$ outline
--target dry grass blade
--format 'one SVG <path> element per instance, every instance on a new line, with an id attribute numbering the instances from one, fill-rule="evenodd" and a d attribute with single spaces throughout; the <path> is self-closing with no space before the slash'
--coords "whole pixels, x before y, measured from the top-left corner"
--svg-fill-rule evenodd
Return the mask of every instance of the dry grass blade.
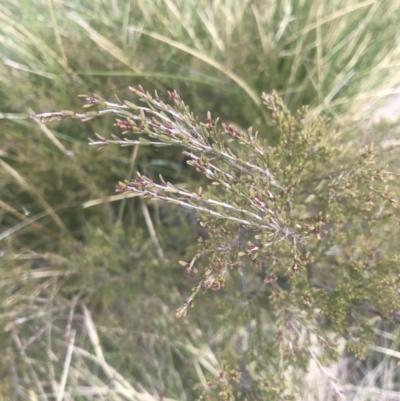
<path id="1" fill-rule="evenodd" d="M 37 68 L 33 69 L 24 64 L 19 63 L 8 59 L 4 59 L 4 64 L 8 66 L 13 68 L 13 69 L 44 77 L 48 79 L 55 80 L 57 76 L 54 74 L 44 71 L 41 70 Z"/>
<path id="2" fill-rule="evenodd" d="M 129 194 L 120 194 L 114 195 L 107 197 L 94 199 L 89 201 L 85 202 L 81 205 L 83 209 L 89 208 L 95 206 L 105 203 L 109 202 L 113 202 L 131 198 L 134 197 L 138 197 L 139 195 L 140 194 L 131 193 Z"/>
<path id="3" fill-rule="evenodd" d="M 36 197 L 41 205 L 52 218 L 62 231 L 65 227 L 64 224 L 59 217 L 52 207 L 38 194 L 36 190 L 29 185 L 26 181 L 17 171 L 4 161 L 0 158 L 0 165 L 15 179 L 22 188 L 28 192 Z"/>
<path id="4" fill-rule="evenodd" d="M 73 154 L 65 148 L 63 144 L 58 140 L 47 126 L 39 121 L 35 119 L 34 121 L 36 122 L 39 127 L 50 140 L 63 154 L 68 156 L 72 156 Z M 33 110 L 29 109 L 29 115 L 30 115 L 34 114 Z"/>
<path id="5" fill-rule="evenodd" d="M 36 229 L 51 237 L 56 238 L 61 238 L 60 234 L 57 233 L 40 224 L 36 222 L 30 218 L 19 212 L 10 206 L 6 203 L 0 200 L 0 207 L 1 207 L 8 212 L 12 214 L 19 219 L 26 223 L 28 223 L 23 226 L 31 225 Z"/>
<path id="6" fill-rule="evenodd" d="M 67 353 L 65 358 L 62 376 L 60 383 L 59 390 L 57 396 L 57 401 L 62 401 L 64 398 L 65 392 L 65 388 L 67 380 L 72 357 L 75 340 L 76 331 L 74 330 L 73 329 L 70 336 L 70 340 L 68 344 Z"/>
<path id="7" fill-rule="evenodd" d="M 377 4 L 377 0 L 368 0 L 361 3 L 356 4 L 352 4 L 340 10 L 335 12 L 324 18 L 317 20 L 317 22 L 308 25 L 302 29 L 301 35 L 304 35 L 309 32 L 317 28 L 317 26 L 321 26 L 327 23 L 344 16 L 350 13 L 365 7 L 372 5 Z M 288 40 L 294 40 L 296 37 L 292 37 Z"/>
<path id="8" fill-rule="evenodd" d="M 51 17 L 51 19 L 55 36 L 58 47 L 64 64 L 64 67 L 67 71 L 69 68 L 67 58 L 64 48 L 56 19 L 55 13 L 54 10 L 54 3 L 53 5 L 54 0 L 47 0 L 47 3 Z"/>
<path id="9" fill-rule="evenodd" d="M 179 344 L 194 356 L 200 365 L 201 365 L 209 372 L 214 376 L 217 375 L 220 369 L 218 365 L 218 362 L 214 354 L 211 350 L 209 346 L 204 344 L 200 349 L 196 347 L 188 341 L 181 344 Z"/>
<path id="10" fill-rule="evenodd" d="M 166 44 L 189 54 L 206 63 L 227 76 L 246 92 L 252 100 L 257 106 L 261 106 L 261 99 L 253 89 L 241 78 L 233 72 L 228 69 L 218 62 L 210 57 L 200 52 L 189 47 L 184 44 L 164 36 L 155 32 L 150 32 L 140 28 L 134 27 L 130 28 L 135 31 L 151 37 Z"/>
<path id="11" fill-rule="evenodd" d="M 396 358 L 400 360 L 400 352 L 398 351 L 397 351 L 383 347 L 374 345 L 372 345 L 371 344 L 370 349 Z"/>
<path id="12" fill-rule="evenodd" d="M 195 369 L 196 372 L 202 385 L 204 389 L 208 388 L 207 380 L 206 379 L 199 363 L 198 360 L 195 359 L 193 362 Z"/>
<path id="13" fill-rule="evenodd" d="M 126 56 L 126 53 L 115 45 L 109 40 L 93 28 L 84 20 L 75 13 L 71 11 L 68 15 L 70 19 L 76 23 L 84 29 L 89 35 L 92 40 L 100 47 L 106 51 L 116 59 L 120 61 L 123 64 L 127 66 L 137 73 L 141 73 L 141 70 L 139 68 L 132 64 L 131 60 Z"/>
<path id="14" fill-rule="evenodd" d="M 108 365 L 105 360 L 100 344 L 100 342 L 98 334 L 91 316 L 90 312 L 85 305 L 81 305 L 84 313 L 84 321 L 87 332 L 90 340 L 94 348 L 95 353 L 97 357 L 104 365 L 104 369 L 106 372 L 108 377 L 112 379 L 112 374 L 110 370 L 108 370 Z"/>
<path id="15" fill-rule="evenodd" d="M 146 399 L 145 395 L 138 392 L 117 372 L 106 362 L 100 343 L 100 341 L 95 325 L 93 321 L 90 313 L 88 309 L 83 304 L 84 320 L 85 326 L 90 340 L 94 349 L 95 354 L 98 360 L 109 380 L 115 380 L 116 387 L 121 387 L 122 385 L 140 399 L 143 395 L 143 400 Z"/>
<path id="16" fill-rule="evenodd" d="M 150 214 L 147 207 L 146 203 L 141 200 L 140 204 L 142 213 L 144 217 L 146 224 L 150 234 L 151 239 L 156 249 L 157 254 L 160 259 L 164 259 L 164 254 L 157 237 L 156 231 L 153 224 Z"/>
<path id="17" fill-rule="evenodd" d="M 49 211 L 44 211 L 31 218 L 28 218 L 24 221 L 7 230 L 3 231 L 0 235 L 0 240 L 2 240 L 12 235 L 18 231 L 28 226 L 37 220 L 49 215 Z M 56 234 L 59 235 L 61 234 Z"/>
<path id="18" fill-rule="evenodd" d="M 24 347 L 15 329 L 13 332 L 13 339 L 15 344 L 17 348 L 20 352 L 22 359 L 26 365 L 31 376 L 31 379 L 36 386 L 40 397 L 40 401 L 48 401 L 48 398 L 45 392 L 41 382 L 34 368 L 31 360 L 27 356 L 24 351 Z M 36 397 L 35 393 L 31 389 L 32 399 L 35 399 Z"/>
<path id="19" fill-rule="evenodd" d="M 142 393 L 134 389 L 130 383 L 117 371 L 105 362 L 106 361 L 98 358 L 98 357 L 91 354 L 85 350 L 76 346 L 74 349 L 74 353 L 78 356 L 80 356 L 88 359 L 102 367 L 103 371 L 111 375 L 109 378 L 112 382 L 114 388 L 112 388 L 108 391 L 113 392 L 118 394 L 122 394 L 128 399 L 134 401 L 159 401 L 159 396 L 153 396 L 150 394 Z M 164 397 L 162 401 L 176 401 L 175 399 Z"/>

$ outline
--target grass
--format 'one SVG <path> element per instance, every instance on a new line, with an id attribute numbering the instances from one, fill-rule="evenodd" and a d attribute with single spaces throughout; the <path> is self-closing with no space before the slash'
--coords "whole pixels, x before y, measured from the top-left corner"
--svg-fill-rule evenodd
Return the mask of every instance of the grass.
<path id="1" fill-rule="evenodd" d="M 202 297 L 184 321 L 173 316 L 194 284 L 183 277 L 178 261 L 191 251 L 199 234 L 195 216 L 169 207 L 150 206 L 135 197 L 128 199 L 114 194 L 114 185 L 137 171 L 156 177 L 160 173 L 174 184 L 199 185 L 177 149 L 139 147 L 135 150 L 108 148 L 98 152 L 86 145 L 89 135 L 115 133 L 111 117 L 85 123 L 70 121 L 44 126 L 25 118 L 33 112 L 81 108 L 78 93 L 127 96 L 126 88 L 140 83 L 161 93 L 175 88 L 197 114 L 204 116 L 208 110 L 241 127 L 255 126 L 266 141 L 274 141 L 270 118 L 261 107 L 260 93 L 276 89 L 292 110 L 309 103 L 313 114 L 327 114 L 350 148 L 370 139 L 385 141 L 393 139 L 393 128 L 366 129 L 370 120 L 399 90 L 400 45 L 397 39 L 400 5 L 399 1 L 354 1 L 349 2 L 232 0 L 159 0 L 111 1 L 3 0 L 0 6 L 0 82 L 2 127 L 0 133 L 0 219 L 1 225 L 0 316 L 1 320 L 0 399 L 55 400 L 153 400 L 159 399 L 192 400 L 211 384 L 225 364 L 235 365 L 244 377 L 265 380 L 265 372 L 246 372 L 244 365 L 256 357 L 266 358 L 273 342 L 262 322 L 268 310 L 266 301 L 251 302 L 246 283 L 234 278 L 224 293 Z M 375 399 L 395 399 L 398 383 L 388 378 L 398 377 L 396 343 L 383 342 L 379 352 L 387 357 L 350 372 L 351 362 L 342 358 L 335 379 L 326 374 L 314 386 L 319 389 L 307 399 L 328 399 L 326 394 L 364 400 L 370 396 L 362 389 L 373 387 Z M 293 372 L 293 392 L 301 393 L 301 374 Z M 390 152 L 390 163 L 399 163 L 395 147 Z M 389 157 L 385 147 L 383 158 Z"/>

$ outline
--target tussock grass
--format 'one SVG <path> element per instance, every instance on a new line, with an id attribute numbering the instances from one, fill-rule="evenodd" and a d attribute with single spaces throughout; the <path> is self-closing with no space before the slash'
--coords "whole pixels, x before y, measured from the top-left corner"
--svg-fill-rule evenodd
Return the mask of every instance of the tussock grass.
<path id="1" fill-rule="evenodd" d="M 200 116 L 208 110 L 237 126 L 256 126 L 267 140 L 273 140 L 269 118 L 262 110 L 258 93 L 276 89 L 292 110 L 309 103 L 314 114 L 327 113 L 336 127 L 357 143 L 368 137 L 382 138 L 382 155 L 395 164 L 398 155 L 392 141 L 397 132 L 390 126 L 381 137 L 365 124 L 398 93 L 400 84 L 399 2 L 390 0 L 338 2 L 307 0 L 297 2 L 254 0 L 149 0 L 113 1 L 3 0 L 0 5 L 0 121 L 0 225 L 0 291 L 0 396 L 5 400 L 159 400 L 191 400 L 208 388 L 225 364 L 236 364 L 245 379 L 239 384 L 251 392 L 251 381 L 264 378 L 265 372 L 251 371 L 251 358 L 268 357 L 268 348 L 274 344 L 262 322 L 268 312 L 266 301 L 253 302 L 236 278 L 223 295 L 203 297 L 185 320 L 176 320 L 173 313 L 194 284 L 184 278 L 177 262 L 190 252 L 199 234 L 194 215 L 178 213 L 174 208 L 151 207 L 136 198 L 114 194 L 114 184 L 135 174 L 136 169 L 152 177 L 160 173 L 173 183 L 199 186 L 198 177 L 189 173 L 181 156 L 173 149 L 105 149 L 99 153 L 87 146 L 87 137 L 112 129 L 112 118 L 80 124 L 71 120 L 45 127 L 25 118 L 33 111 L 80 108 L 79 93 L 121 94 L 128 85 L 145 84 L 147 89 L 176 89 Z M 335 378 L 314 384 L 323 392 L 310 394 L 309 399 L 328 399 L 327 394 L 342 394 L 349 399 L 369 399 L 368 390 L 380 383 L 387 384 L 388 393 L 373 393 L 376 398 L 395 397 L 397 368 L 395 354 L 364 368 L 364 375 L 357 378 L 348 372 L 350 361 L 343 359 Z M 293 392 L 301 393 L 301 379 L 293 372 Z M 397 344 L 382 343 L 382 348 L 388 350 Z"/>

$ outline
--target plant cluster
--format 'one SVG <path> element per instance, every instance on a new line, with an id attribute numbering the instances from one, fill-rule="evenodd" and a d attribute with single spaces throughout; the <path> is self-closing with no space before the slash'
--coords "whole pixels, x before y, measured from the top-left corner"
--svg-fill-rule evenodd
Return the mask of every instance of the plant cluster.
<path id="1" fill-rule="evenodd" d="M 361 151 L 345 151 L 338 146 L 334 136 L 329 134 L 326 121 L 321 118 L 308 118 L 306 106 L 292 115 L 275 92 L 262 95 L 263 102 L 272 114 L 272 121 L 279 134 L 278 144 L 269 145 L 251 128 L 245 131 L 213 119 L 209 112 L 203 122 L 195 116 L 175 91 L 168 93 L 171 104 L 164 103 L 157 94 L 152 96 L 141 88 L 130 88 L 146 105 L 137 105 L 129 101 L 111 103 L 96 95 L 84 96 L 87 108 L 96 105 L 101 109 L 84 113 L 68 111 L 39 114 L 32 116 L 44 122 L 67 118 L 76 118 L 85 121 L 109 113 L 117 115 L 116 125 L 123 133 L 108 139 L 96 134 L 98 140 L 90 140 L 90 144 L 101 148 L 110 144 L 130 145 L 180 146 L 189 164 L 212 182 L 206 189 L 178 187 L 160 176 L 158 181 L 139 173 L 134 180 L 118 183 L 116 191 L 126 193 L 136 193 L 157 202 L 167 202 L 196 211 L 204 234 L 198 239 L 198 252 L 188 261 L 180 261 L 187 275 L 197 278 L 197 284 L 184 304 L 177 312 L 177 316 L 184 316 L 198 293 L 209 289 L 218 290 L 226 286 L 229 278 L 252 265 L 254 292 L 267 294 L 275 336 L 277 369 L 281 375 L 292 363 L 305 367 L 309 356 L 303 351 L 316 339 L 331 357 L 335 351 L 335 340 L 328 332 L 339 334 L 347 340 L 348 349 L 362 358 L 373 336 L 372 326 L 377 316 L 400 323 L 399 274 L 397 250 L 393 243 L 399 232 L 395 206 L 397 202 L 391 183 L 399 175 L 375 165 L 373 143 Z M 138 139 L 127 138 L 128 134 L 139 135 Z"/>
<path id="2" fill-rule="evenodd" d="M 345 213 L 349 234 L 323 249 L 325 234 L 308 250 L 314 252 L 314 261 L 303 263 L 297 276 L 275 271 L 287 251 L 275 249 L 271 256 L 260 255 L 261 266 L 255 266 L 248 255 L 237 257 L 261 231 L 231 222 L 227 228 L 237 233 L 232 242 L 232 263 L 240 263 L 224 273 L 226 286 L 215 292 L 202 286 L 194 299 L 195 308 L 182 319 L 175 319 L 174 310 L 197 286 L 211 263 L 212 251 L 201 254 L 186 277 L 179 260 L 186 266 L 201 249 L 195 240 L 200 236 L 212 246 L 213 237 L 196 222 L 196 209 L 184 209 L 173 204 L 139 198 L 140 193 L 111 193 L 113 184 L 126 178 L 130 183 L 137 171 L 159 185 L 159 172 L 177 188 L 195 193 L 203 186 L 203 197 L 212 195 L 227 203 L 227 195 L 221 186 L 207 186 L 207 178 L 186 164 L 178 146 L 157 147 L 164 143 L 144 136 L 120 135 L 114 126 L 111 132 L 122 138 L 139 139 L 137 145 L 123 149 L 111 145 L 99 153 L 87 146 L 87 138 L 111 125 L 112 115 L 83 124 L 77 119 L 45 126 L 27 118 L 32 110 L 54 110 L 54 104 L 73 111 L 81 107 L 75 93 L 89 93 L 100 87 L 103 94 L 113 94 L 130 85 L 142 83 L 151 94 L 156 88 L 161 95 L 173 87 L 205 123 L 207 109 L 226 123 L 257 127 L 263 150 L 276 147 L 277 129 L 264 127 L 270 116 L 258 92 L 276 89 L 291 112 L 308 103 L 309 116 L 328 112 L 341 137 L 320 137 L 327 144 L 344 147 L 331 153 L 336 163 L 320 162 L 314 171 L 322 186 L 303 176 L 296 197 L 297 212 L 303 220 L 327 209 L 324 175 L 352 169 L 349 160 L 370 141 L 375 141 L 376 161 L 398 167 L 397 125 L 374 125 L 382 116 L 395 117 L 400 77 L 398 27 L 400 3 L 393 0 L 336 2 L 328 1 L 203 0 L 51 1 L 3 0 L 0 6 L 2 126 L 0 137 L 0 250 L 1 322 L 0 399 L 65 398 L 108 400 L 193 400 L 197 389 L 205 399 L 215 400 L 230 395 L 238 399 L 271 399 L 289 385 L 297 386 L 298 399 L 375 399 L 392 399 L 399 389 L 398 361 L 393 351 L 398 349 L 397 327 L 381 322 L 374 332 L 378 346 L 364 363 L 340 350 L 340 364 L 329 363 L 329 371 L 309 363 L 307 376 L 299 369 L 289 368 L 290 380 L 283 383 L 277 373 L 277 350 L 287 346 L 293 327 L 278 329 L 276 317 L 287 308 L 309 311 L 294 299 L 297 289 L 295 280 L 307 273 L 306 287 L 326 297 L 307 322 L 332 330 L 332 320 L 325 311 L 330 300 L 337 310 L 342 295 L 327 297 L 342 284 L 364 275 L 347 272 L 345 263 L 361 261 L 360 249 L 377 247 L 366 264 L 380 262 L 363 273 L 392 277 L 396 274 L 397 230 L 395 217 L 376 224 L 374 233 L 364 234 L 369 228 L 356 209 Z M 350 323 L 359 315 L 371 316 L 370 322 L 381 319 L 371 297 L 346 309 Z M 271 307 L 271 301 L 278 291 L 289 300 L 280 311 Z M 234 140 L 227 146 L 241 158 L 247 152 Z M 387 287 L 378 283 L 371 293 L 386 294 Z M 159 142 L 158 146 L 140 146 L 141 139 Z M 355 294 L 341 285 L 355 299 L 361 299 L 362 283 Z M 332 213 L 322 231 L 332 229 Z M 318 344 L 309 351 L 319 356 Z M 195 200 L 196 205 L 210 207 L 203 201 Z M 228 247 L 220 256 L 229 257 Z"/>

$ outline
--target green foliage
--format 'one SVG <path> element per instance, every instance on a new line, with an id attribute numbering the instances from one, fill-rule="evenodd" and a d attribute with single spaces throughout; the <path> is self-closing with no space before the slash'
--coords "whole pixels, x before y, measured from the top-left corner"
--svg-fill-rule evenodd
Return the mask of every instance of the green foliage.
<path id="1" fill-rule="evenodd" d="M 129 102 L 110 103 L 96 95 L 84 95 L 87 106 L 100 105 L 101 109 L 85 113 L 66 111 L 32 116 L 44 122 L 71 117 L 84 121 L 109 113 L 117 115 L 116 126 L 122 130 L 123 137 L 114 136 L 109 140 L 97 134 L 99 140 L 91 140 L 90 144 L 103 147 L 109 144 L 130 145 L 180 145 L 189 165 L 212 181 L 206 190 L 177 186 L 165 181 L 161 175 L 158 182 L 138 172 L 135 179 L 119 183 L 116 187 L 117 192 L 138 194 L 157 203 L 165 202 L 196 211 L 204 232 L 198 241 L 198 250 L 189 262 L 180 261 L 187 275 L 197 278 L 198 283 L 185 303 L 177 312 L 177 316 L 184 316 L 199 293 L 209 289 L 229 291 L 228 278 L 251 268 L 252 285 L 260 284 L 257 274 L 264 277 L 257 292 L 265 291 L 270 312 L 269 323 L 276 341 L 263 371 L 272 371 L 284 380 L 285 374 L 290 366 L 306 368 L 310 355 L 306 350 L 316 340 L 324 352 L 320 358 L 332 358 L 335 353 L 335 341 L 329 333 L 340 335 L 346 340 L 348 349 L 363 359 L 373 336 L 372 325 L 375 315 L 396 322 L 400 321 L 398 291 L 400 272 L 396 262 L 397 254 L 390 251 L 390 241 L 399 234 L 393 180 L 400 175 L 375 165 L 373 144 L 346 153 L 340 148 L 323 119 L 309 118 L 305 106 L 293 116 L 275 92 L 271 95 L 263 94 L 262 99 L 272 114 L 272 119 L 279 133 L 278 144 L 270 146 L 261 142 L 250 127 L 246 132 L 212 118 L 209 112 L 204 122 L 192 113 L 176 92 L 169 92 L 170 105 L 163 102 L 156 93 L 154 97 L 141 88 L 130 88 L 146 105 L 142 106 Z M 214 383 L 222 399 L 235 399 L 228 377 Z M 136 139 L 128 139 L 127 134 L 141 135 Z"/>

